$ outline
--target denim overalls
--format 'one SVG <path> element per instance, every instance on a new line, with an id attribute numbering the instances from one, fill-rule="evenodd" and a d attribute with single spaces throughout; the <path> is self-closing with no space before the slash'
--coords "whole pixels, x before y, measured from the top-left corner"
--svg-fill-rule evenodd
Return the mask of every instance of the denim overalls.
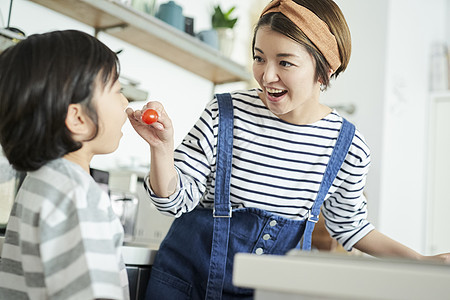
<path id="1" fill-rule="evenodd" d="M 224 299 L 253 299 L 253 290 L 232 286 L 232 272 L 234 255 L 238 252 L 282 255 L 299 245 L 299 242 L 304 234 L 302 249 L 309 250 L 311 246 L 311 235 L 325 197 L 344 160 L 352 141 L 355 129 L 353 125 L 344 119 L 339 136 L 328 164 L 317 197 L 307 220 L 292 220 L 255 208 L 241 208 L 232 210 L 229 198 L 233 136 L 233 107 L 230 93 L 217 95 L 219 106 L 219 129 L 214 210 L 199 207 L 188 213 L 183 214 L 175 220 L 161 245 L 152 268 L 146 299 L 164 300 L 199 299 L 219 300 Z"/>

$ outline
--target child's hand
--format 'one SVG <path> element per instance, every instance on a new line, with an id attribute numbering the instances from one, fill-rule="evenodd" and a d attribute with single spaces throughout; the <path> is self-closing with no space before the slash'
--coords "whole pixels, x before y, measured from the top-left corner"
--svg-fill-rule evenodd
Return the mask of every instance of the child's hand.
<path id="1" fill-rule="evenodd" d="M 134 112 L 132 108 L 127 108 L 126 112 L 127 112 L 130 122 L 133 127 L 138 134 L 153 147 L 157 147 L 165 145 L 170 145 L 168 146 L 173 147 L 173 129 L 171 121 L 160 102 L 152 101 L 143 106 L 142 110 L 135 110 Z M 158 114 L 157 121 L 150 124 L 146 124 L 142 119 L 142 115 L 147 109 L 151 109 L 155 110 Z"/>

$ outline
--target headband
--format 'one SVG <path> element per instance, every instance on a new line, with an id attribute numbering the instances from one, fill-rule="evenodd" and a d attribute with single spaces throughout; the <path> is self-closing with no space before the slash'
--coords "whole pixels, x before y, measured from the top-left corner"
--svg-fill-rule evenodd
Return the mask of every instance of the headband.
<path id="1" fill-rule="evenodd" d="M 334 72 L 338 69 L 341 64 L 338 48 L 335 36 L 331 33 L 327 24 L 311 11 L 291 0 L 273 0 L 266 6 L 261 14 L 261 17 L 266 14 L 272 12 L 280 12 L 301 29 L 305 34 L 314 44 L 324 56 L 327 61 Z"/>

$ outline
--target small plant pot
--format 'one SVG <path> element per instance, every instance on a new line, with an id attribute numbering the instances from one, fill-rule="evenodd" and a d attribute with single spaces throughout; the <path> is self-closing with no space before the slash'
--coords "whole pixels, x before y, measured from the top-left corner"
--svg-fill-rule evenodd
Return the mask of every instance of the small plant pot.
<path id="1" fill-rule="evenodd" d="M 229 57 L 231 56 L 234 44 L 234 37 L 235 37 L 233 29 L 229 28 L 216 28 L 217 34 L 218 34 L 218 38 L 219 50 L 224 56 Z"/>

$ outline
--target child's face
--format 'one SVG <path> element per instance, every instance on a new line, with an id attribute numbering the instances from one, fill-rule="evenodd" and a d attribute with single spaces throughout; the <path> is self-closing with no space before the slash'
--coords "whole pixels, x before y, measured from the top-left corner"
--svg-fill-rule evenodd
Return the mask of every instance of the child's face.
<path id="1" fill-rule="evenodd" d="M 119 142 L 123 134 L 121 130 L 127 118 L 125 111 L 128 105 L 128 101 L 121 92 L 121 86 L 118 80 L 111 84 L 107 84 L 103 90 L 101 89 L 101 85 L 97 84 L 96 90 L 94 94 L 94 101 L 97 109 L 99 129 L 98 135 L 93 141 L 92 146 L 93 154 L 105 154 L 113 152 L 118 148 Z"/>

